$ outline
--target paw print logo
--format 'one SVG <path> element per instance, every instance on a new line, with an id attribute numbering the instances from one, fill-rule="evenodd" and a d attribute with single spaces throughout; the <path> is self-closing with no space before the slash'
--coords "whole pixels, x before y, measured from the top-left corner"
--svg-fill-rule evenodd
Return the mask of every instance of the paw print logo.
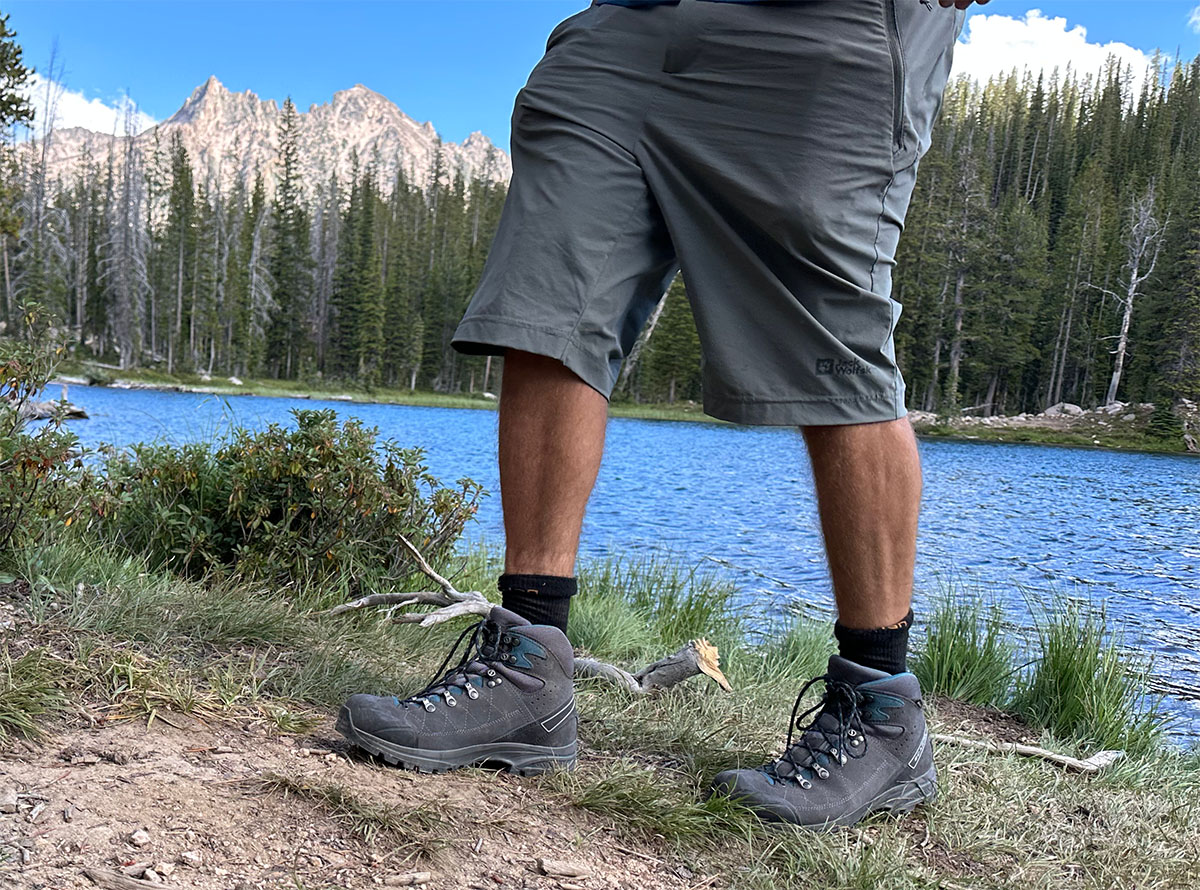
<path id="1" fill-rule="evenodd" d="M 819 375 L 831 375 L 834 370 L 834 363 L 833 359 L 817 359 L 816 364 L 816 373 Z"/>

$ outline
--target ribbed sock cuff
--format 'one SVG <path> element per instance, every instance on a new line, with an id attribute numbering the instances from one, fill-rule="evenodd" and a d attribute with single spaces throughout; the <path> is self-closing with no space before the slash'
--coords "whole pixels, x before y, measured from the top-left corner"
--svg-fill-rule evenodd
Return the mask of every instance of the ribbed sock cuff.
<path id="1" fill-rule="evenodd" d="M 502 574 L 498 581 L 498 588 L 502 595 L 502 606 L 534 624 L 549 625 L 557 627 L 565 633 L 568 623 L 571 597 L 577 593 L 578 585 L 575 577 L 528 574 Z"/>
<path id="2" fill-rule="evenodd" d="M 915 617 L 911 608 L 902 621 L 892 627 L 865 630 L 846 627 L 837 622 L 834 627 L 834 633 L 839 645 L 839 654 L 844 658 L 863 666 L 893 674 L 902 673 L 907 669 L 906 659 L 909 631 Z"/>

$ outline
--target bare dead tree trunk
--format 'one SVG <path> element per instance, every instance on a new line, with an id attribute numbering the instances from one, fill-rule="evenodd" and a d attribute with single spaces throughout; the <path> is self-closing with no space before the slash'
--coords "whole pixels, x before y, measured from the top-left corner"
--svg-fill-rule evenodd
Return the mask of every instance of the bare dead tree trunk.
<path id="1" fill-rule="evenodd" d="M 1104 292 L 1116 299 L 1122 310 L 1122 319 L 1116 345 L 1113 371 L 1105 399 L 1106 404 L 1115 403 L 1124 368 L 1128 346 L 1132 315 L 1143 284 L 1153 275 L 1165 240 L 1168 219 L 1160 223 L 1155 216 L 1155 184 L 1152 180 L 1145 194 L 1134 202 L 1131 208 L 1131 227 L 1125 242 L 1128 257 L 1126 267 L 1128 275 L 1124 291 L 1119 296 L 1110 291 Z"/>
<path id="2" fill-rule="evenodd" d="M 964 349 L 962 335 L 965 311 L 963 296 L 965 285 L 965 270 L 960 266 L 956 278 L 954 293 L 952 319 L 953 337 L 950 344 L 949 362 L 947 386 L 947 402 L 952 409 L 957 409 L 959 396 L 958 390 L 962 357 Z"/>
<path id="3" fill-rule="evenodd" d="M 665 291 L 654 309 L 643 330 L 630 351 L 630 355 L 627 357 L 616 387 L 617 391 L 625 391 L 632 376 L 637 364 L 659 321 L 667 303 Z"/>

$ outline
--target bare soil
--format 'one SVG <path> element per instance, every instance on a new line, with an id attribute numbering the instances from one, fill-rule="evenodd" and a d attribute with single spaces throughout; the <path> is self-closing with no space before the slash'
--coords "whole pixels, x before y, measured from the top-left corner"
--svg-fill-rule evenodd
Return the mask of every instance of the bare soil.
<path id="1" fill-rule="evenodd" d="M 23 742 L 0 753 L 0 794 L 15 787 L 19 795 L 17 813 L 0 813 L 0 887 L 77 889 L 93 886 L 83 869 L 135 875 L 138 885 L 151 886 L 141 870 L 148 862 L 165 885 L 210 890 L 401 886 L 424 883 L 437 888 L 596 888 L 662 890 L 712 885 L 681 862 L 618 834 L 621 828 L 542 793 L 532 781 L 480 770 L 437 776 L 400 771 L 357 756 L 337 741 L 330 724 L 305 740 L 276 735 L 250 723 L 208 723 L 170 714 L 169 720 L 113 722 L 88 729 L 71 729 L 39 742 Z M 580 876 L 545 876 L 538 866 L 540 857 L 577 866 Z M 391 813 L 392 828 L 352 815 L 356 807 Z M 330 806 L 328 794 L 352 796 L 351 805 Z"/>

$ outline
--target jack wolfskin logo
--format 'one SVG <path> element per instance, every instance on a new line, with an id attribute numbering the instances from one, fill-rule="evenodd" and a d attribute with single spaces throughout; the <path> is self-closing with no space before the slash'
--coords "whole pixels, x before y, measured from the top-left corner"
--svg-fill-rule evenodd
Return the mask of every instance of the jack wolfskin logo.
<path id="1" fill-rule="evenodd" d="M 842 376 L 867 376 L 870 372 L 870 368 L 856 358 L 849 359 L 816 359 L 816 374 L 823 376 L 833 375 Z"/>
<path id="2" fill-rule="evenodd" d="M 921 4 L 928 10 L 933 10 L 933 5 L 932 0 L 920 0 Z"/>

